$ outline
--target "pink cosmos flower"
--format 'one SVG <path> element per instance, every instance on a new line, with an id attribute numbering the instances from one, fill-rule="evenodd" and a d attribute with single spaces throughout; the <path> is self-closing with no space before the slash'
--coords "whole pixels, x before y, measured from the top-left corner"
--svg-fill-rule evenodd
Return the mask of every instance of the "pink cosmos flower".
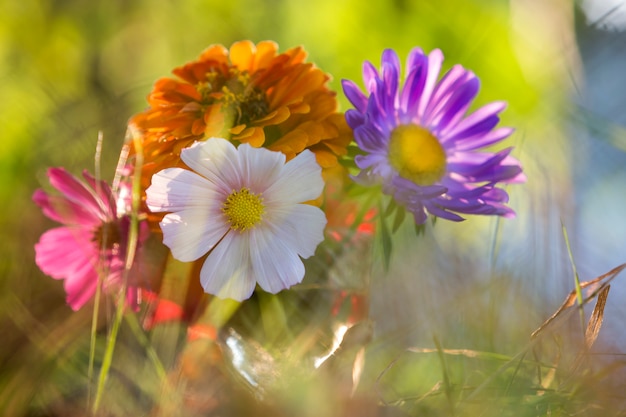
<path id="1" fill-rule="evenodd" d="M 124 213 L 118 213 L 116 198 L 108 184 L 103 181 L 97 181 L 87 172 L 82 173 L 86 183 L 81 181 L 62 168 L 51 168 L 48 172 L 50 183 L 62 195 L 50 195 L 40 189 L 33 194 L 33 201 L 40 206 L 45 216 L 64 225 L 45 232 L 35 246 L 35 262 L 43 272 L 55 279 L 63 279 L 67 298 L 67 304 L 74 310 L 78 310 L 93 297 L 101 279 L 105 293 L 111 293 L 121 288 L 130 226 L 130 217 Z M 127 296 L 130 306 L 137 307 L 137 287 L 129 286 Z M 139 234 L 139 242 L 146 238 L 147 230 L 143 224 Z"/>

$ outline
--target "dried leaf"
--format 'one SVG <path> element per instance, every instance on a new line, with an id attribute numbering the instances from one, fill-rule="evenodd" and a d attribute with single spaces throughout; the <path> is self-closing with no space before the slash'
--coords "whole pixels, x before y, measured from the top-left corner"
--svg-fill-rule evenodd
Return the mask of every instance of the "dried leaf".
<path id="1" fill-rule="evenodd" d="M 610 290 L 610 285 L 605 286 L 598 295 L 597 301 L 589 321 L 587 327 L 585 334 L 585 342 L 588 349 L 590 349 L 596 340 L 598 336 L 603 321 L 604 311 L 609 290 Z"/>
<path id="2" fill-rule="evenodd" d="M 593 299 L 609 285 L 610 281 L 614 279 L 626 267 L 626 263 L 624 263 L 604 274 L 592 280 L 580 283 L 580 287 L 581 289 L 589 287 L 596 284 L 600 284 L 597 289 L 591 292 L 583 301 L 583 305 Z M 565 300 L 554 314 L 553 314 L 531 334 L 531 338 L 535 338 L 565 310 L 575 304 L 577 295 L 576 290 L 572 290 L 565 299 Z"/>
<path id="3" fill-rule="evenodd" d="M 352 376 L 352 380 L 353 386 L 352 384 L 351 396 L 354 396 L 362 375 L 362 372 L 364 368 L 365 358 L 365 347 L 362 347 L 357 353 L 354 360 Z"/>

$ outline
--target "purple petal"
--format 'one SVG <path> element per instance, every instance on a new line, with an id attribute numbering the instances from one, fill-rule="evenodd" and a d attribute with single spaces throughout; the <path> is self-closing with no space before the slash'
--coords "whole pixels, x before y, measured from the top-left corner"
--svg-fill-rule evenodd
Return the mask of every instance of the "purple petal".
<path id="1" fill-rule="evenodd" d="M 420 97 L 422 94 L 426 83 L 428 67 L 428 59 L 425 55 L 420 55 L 415 58 L 415 64 L 411 67 L 407 69 L 408 75 L 401 94 L 399 107 L 401 112 L 400 119 L 402 123 L 409 123 L 418 113 L 418 108 L 420 101 Z"/>
<path id="2" fill-rule="evenodd" d="M 391 100 L 395 99 L 398 91 L 398 86 L 400 74 L 400 62 L 396 53 L 391 49 L 387 49 L 383 52 L 381 70 L 382 74 L 382 81 L 384 85 L 384 92 L 386 97 Z M 393 101 L 391 103 L 387 103 L 389 107 L 387 108 L 392 108 L 394 104 Z"/>
<path id="3" fill-rule="evenodd" d="M 363 125 L 354 130 L 354 139 L 358 146 L 363 150 L 367 152 L 386 152 L 387 148 L 387 140 L 383 134 L 377 130 L 367 125 Z"/>
<path id="4" fill-rule="evenodd" d="M 361 125 L 365 123 L 365 119 L 364 115 L 360 112 L 354 109 L 350 109 L 345 112 L 345 116 L 347 124 L 353 129 L 355 129 Z"/>
<path id="5" fill-rule="evenodd" d="M 439 206 L 435 204 L 431 201 L 425 202 L 425 204 L 427 211 L 435 216 L 456 222 L 460 222 L 465 220 L 464 218 L 454 213 L 450 212 Z"/>
<path id="6" fill-rule="evenodd" d="M 428 55 L 428 68 L 426 76 L 426 80 L 422 94 L 420 98 L 417 115 L 422 118 L 431 99 L 431 95 L 436 85 L 443 61 L 443 54 L 439 49 L 435 49 Z"/>
<path id="7" fill-rule="evenodd" d="M 424 206 L 420 204 L 421 205 L 416 205 L 406 208 L 413 214 L 414 220 L 417 225 L 420 225 L 425 223 L 427 219 L 427 214 L 426 214 Z"/>
<path id="8" fill-rule="evenodd" d="M 489 146 L 499 142 L 511 135 L 515 130 L 511 128 L 505 127 L 485 133 L 479 133 L 473 136 L 455 140 L 453 143 L 456 151 L 470 151 L 475 150 Z M 449 141 L 445 145 L 450 146 Z"/>
<path id="9" fill-rule="evenodd" d="M 440 121 L 449 111 L 451 114 L 447 119 L 460 118 L 471 102 L 477 93 L 479 88 L 479 81 L 471 72 L 466 70 L 461 65 L 456 65 L 444 75 L 442 79 L 437 85 L 432 98 L 423 116 L 423 120 L 428 126 L 437 127 L 437 131 L 445 128 L 446 124 Z M 459 115 L 460 110 L 464 112 Z"/>
<path id="10" fill-rule="evenodd" d="M 451 139 L 455 139 L 459 137 L 466 137 L 476 135 L 476 131 L 473 127 L 481 124 L 485 120 L 497 115 L 506 108 L 506 103 L 501 101 L 488 104 L 480 108 L 462 120 L 455 126 L 450 126 L 454 128 L 449 131 L 444 131 L 445 136 Z M 497 117 L 496 120 L 500 120 Z"/>
<path id="11" fill-rule="evenodd" d="M 374 91 L 375 85 L 375 80 L 379 78 L 378 72 L 374 66 L 368 61 L 365 61 L 363 65 L 363 78 L 366 91 L 370 92 Z"/>
<path id="12" fill-rule="evenodd" d="M 409 53 L 406 64 L 406 68 L 405 70 L 408 75 L 411 71 L 415 68 L 424 64 L 428 62 L 428 58 L 420 47 L 414 47 Z"/>
<path id="13" fill-rule="evenodd" d="M 515 178 L 521 174 L 522 170 L 518 161 L 508 155 L 513 148 L 508 148 L 493 155 L 489 154 L 479 154 L 475 153 L 463 155 L 460 159 L 470 159 L 466 156 L 476 157 L 480 155 L 487 158 L 483 163 L 448 163 L 448 171 L 463 175 L 468 180 L 474 182 L 500 182 L 509 180 Z M 507 165 L 502 164 L 506 159 Z"/>
<path id="14" fill-rule="evenodd" d="M 445 105 L 442 106 L 438 113 L 434 116 L 437 121 L 437 131 L 440 131 L 449 125 L 454 125 L 463 117 L 479 90 L 479 82 L 477 78 L 472 78 L 454 91 L 445 101 Z"/>
<path id="15" fill-rule="evenodd" d="M 343 91 L 345 95 L 348 99 L 359 112 L 365 112 L 367 105 L 367 98 L 355 83 L 349 80 L 344 80 L 340 83 L 342 83 Z"/>

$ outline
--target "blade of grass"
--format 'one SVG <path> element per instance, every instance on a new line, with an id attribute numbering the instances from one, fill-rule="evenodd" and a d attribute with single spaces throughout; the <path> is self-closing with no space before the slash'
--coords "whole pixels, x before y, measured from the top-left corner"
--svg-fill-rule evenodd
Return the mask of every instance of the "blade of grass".
<path id="1" fill-rule="evenodd" d="M 399 228 L 402 224 L 405 218 L 406 212 L 406 211 L 403 206 L 397 205 L 392 228 L 392 233 L 396 233 Z"/>
<path id="2" fill-rule="evenodd" d="M 440 343 L 437 337 L 433 334 L 433 340 L 436 348 L 442 371 L 443 382 L 444 386 L 444 391 L 447 399 L 450 410 L 450 415 L 455 415 L 455 410 L 454 401 L 452 397 L 452 386 L 450 380 L 449 372 L 444 353 Z"/>
<path id="3" fill-rule="evenodd" d="M 92 379 L 95 360 L 96 340 L 97 326 L 100 307 L 100 302 L 102 290 L 103 278 L 103 274 L 98 274 L 98 284 L 96 287 L 96 292 L 94 298 L 94 306 L 92 316 L 92 320 L 90 332 L 90 341 L 89 358 L 87 376 L 88 380 L 87 395 L 87 408 L 89 408 L 91 403 Z M 94 160 L 95 170 L 95 180 L 96 194 L 100 196 L 101 164 L 101 160 L 103 137 L 103 132 L 99 130 Z M 104 228 L 103 245 L 106 240 L 106 236 L 107 228 Z"/>
<path id="4" fill-rule="evenodd" d="M 159 378 L 164 382 L 167 378 L 167 374 L 165 369 L 155 350 L 147 336 L 141 327 L 135 313 L 125 314 L 125 320 L 134 336 L 135 336 L 140 344 L 145 350 L 148 358 L 152 364 Z"/>
<path id="5" fill-rule="evenodd" d="M 116 342 L 118 333 L 124 314 L 126 303 L 126 292 L 128 285 L 128 275 L 133 264 L 138 242 L 139 232 L 139 210 L 141 198 L 140 182 L 141 180 L 141 170 L 143 162 L 143 149 L 140 135 L 132 130 L 130 134 L 134 143 L 136 152 L 132 184 L 130 223 L 124 271 L 121 289 L 118 294 L 116 306 L 116 312 L 112 327 L 107 340 L 103 361 L 98 380 L 96 395 L 92 409 L 93 414 L 97 414 L 104 392 L 104 388 L 112 362 Z"/>
<path id="6" fill-rule="evenodd" d="M 579 277 L 570 244 L 566 227 L 561 220 L 561 225 L 568 253 L 574 276 L 574 280 L 575 288 L 576 298 L 579 308 L 579 313 L 581 325 L 581 330 L 583 333 L 584 338 L 585 324 L 584 311 L 582 307 L 583 305 L 583 297 L 582 290 Z"/>
<path id="7" fill-rule="evenodd" d="M 379 216 L 381 227 L 381 239 L 383 255 L 383 262 L 384 270 L 389 271 L 391 253 L 392 249 L 392 244 L 390 232 L 386 222 L 386 219 L 384 215 Z M 384 213 L 382 202 L 379 207 L 379 212 Z"/>
<path id="8" fill-rule="evenodd" d="M 120 294 L 118 297 L 118 304 L 115 317 L 106 343 L 105 352 L 98 380 L 96 395 L 92 409 L 93 414 L 97 415 L 103 396 L 104 388 L 112 363 L 113 355 L 118 333 L 123 316 L 125 296 L 120 290 Z"/>
<path id="9" fill-rule="evenodd" d="M 102 284 L 102 279 L 99 277 L 94 300 L 94 305 L 93 309 L 90 333 L 90 342 L 89 357 L 87 377 L 88 382 L 87 397 L 87 407 L 91 406 L 91 397 L 93 373 L 95 360 L 97 326 L 100 307 L 100 303 Z"/>

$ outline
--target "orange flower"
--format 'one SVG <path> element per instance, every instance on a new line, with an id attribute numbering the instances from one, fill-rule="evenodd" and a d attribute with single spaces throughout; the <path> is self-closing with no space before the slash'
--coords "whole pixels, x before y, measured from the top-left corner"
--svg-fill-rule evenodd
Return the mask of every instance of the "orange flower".
<path id="1" fill-rule="evenodd" d="M 233 43 L 229 51 L 221 45 L 214 45 L 205 50 L 197 60 L 176 68 L 173 72 L 179 79 L 164 78 L 157 81 L 148 98 L 150 106 L 147 110 L 134 116 L 129 123 L 132 131 L 139 136 L 144 159 L 142 178 L 143 185 L 147 187 L 153 174 L 164 168 L 181 165 L 180 151 L 195 141 L 213 137 L 222 137 L 235 141 L 282 152 L 290 159 L 305 149 L 309 149 L 316 154 L 317 161 L 324 168 L 336 165 L 338 156 L 344 155 L 352 136 L 342 114 L 337 112 L 336 93 L 327 88 L 328 76 L 312 64 L 305 62 L 306 52 L 298 46 L 278 55 L 275 42 L 264 41 L 255 45 L 249 41 Z M 139 150 L 130 142 L 131 155 Z"/>

